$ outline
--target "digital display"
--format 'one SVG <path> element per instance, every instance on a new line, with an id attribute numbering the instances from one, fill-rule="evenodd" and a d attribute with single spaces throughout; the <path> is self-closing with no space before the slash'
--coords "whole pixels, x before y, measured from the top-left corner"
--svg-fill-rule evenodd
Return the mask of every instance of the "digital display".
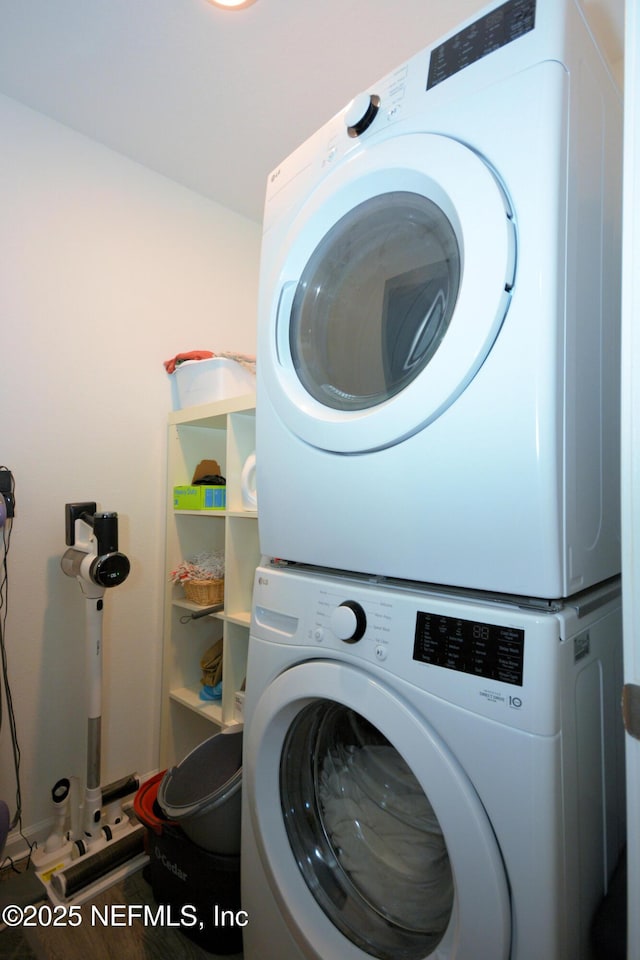
<path id="1" fill-rule="evenodd" d="M 536 0 L 509 0 L 444 42 L 431 52 L 427 85 L 427 90 L 487 55 L 504 46 L 533 29 L 535 24 Z"/>
<path id="2" fill-rule="evenodd" d="M 524 630 L 516 628 L 418 611 L 416 619 L 413 660 L 505 683 L 523 686 Z"/>

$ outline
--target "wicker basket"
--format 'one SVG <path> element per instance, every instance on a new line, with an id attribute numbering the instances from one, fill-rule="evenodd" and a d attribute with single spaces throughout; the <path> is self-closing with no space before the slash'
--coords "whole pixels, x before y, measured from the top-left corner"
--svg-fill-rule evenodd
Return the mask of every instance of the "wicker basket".
<path id="1" fill-rule="evenodd" d="M 186 598 L 191 601 L 199 605 L 206 606 L 212 605 L 223 602 L 224 594 L 224 579 L 217 579 L 215 580 L 191 580 L 183 582 Z"/>

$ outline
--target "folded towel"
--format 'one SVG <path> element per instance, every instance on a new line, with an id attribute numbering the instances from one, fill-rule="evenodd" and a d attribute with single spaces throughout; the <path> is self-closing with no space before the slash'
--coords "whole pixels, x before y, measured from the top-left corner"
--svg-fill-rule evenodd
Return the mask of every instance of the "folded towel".
<path id="1" fill-rule="evenodd" d="M 212 358 L 215 355 L 210 351 L 197 350 L 178 354 L 171 359 L 164 362 L 165 369 L 169 374 L 174 373 L 177 367 L 182 363 L 189 360 L 199 360 Z"/>
<path id="2" fill-rule="evenodd" d="M 215 357 L 234 360 L 246 369 L 255 374 L 255 358 L 253 355 L 231 352 L 214 353 L 210 351 L 196 350 L 177 354 L 177 355 L 171 359 L 164 362 L 165 369 L 170 374 L 174 373 L 178 366 L 185 361 L 194 360 L 205 360 Z"/>
<path id="3" fill-rule="evenodd" d="M 214 701 L 222 699 L 222 681 L 214 686 L 208 685 L 202 686 L 199 693 L 199 698 L 204 701 Z"/>

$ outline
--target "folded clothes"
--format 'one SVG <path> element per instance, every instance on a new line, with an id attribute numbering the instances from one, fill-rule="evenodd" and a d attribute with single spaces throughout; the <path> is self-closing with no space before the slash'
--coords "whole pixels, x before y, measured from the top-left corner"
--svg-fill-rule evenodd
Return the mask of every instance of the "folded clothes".
<path id="1" fill-rule="evenodd" d="M 171 359 L 164 362 L 165 369 L 170 374 L 175 372 L 177 366 L 186 361 L 193 360 L 211 359 L 214 355 L 211 351 L 194 350 L 189 352 L 180 353 Z"/>
<path id="2" fill-rule="evenodd" d="M 177 367 L 186 361 L 195 360 L 204 360 L 216 357 L 226 359 L 231 359 L 237 362 L 246 369 L 255 374 L 256 356 L 233 352 L 228 352 L 214 353 L 210 351 L 196 350 L 178 354 L 174 357 L 164 362 L 165 369 L 170 374 L 174 373 Z"/>

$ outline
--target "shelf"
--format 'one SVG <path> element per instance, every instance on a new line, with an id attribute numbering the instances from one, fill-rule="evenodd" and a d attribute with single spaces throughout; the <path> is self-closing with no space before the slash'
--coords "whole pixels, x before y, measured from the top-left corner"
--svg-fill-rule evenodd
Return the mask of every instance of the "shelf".
<path id="1" fill-rule="evenodd" d="M 181 705 L 196 714 L 221 727 L 227 728 L 241 725 L 241 722 L 234 718 L 228 721 L 223 721 L 222 716 L 222 707 L 220 701 L 204 701 L 200 699 L 198 690 L 186 687 L 170 691 L 169 696 L 170 700 Z"/>
<path id="2" fill-rule="evenodd" d="M 241 611 L 232 613 L 225 614 L 225 620 L 248 628 L 251 622 L 251 611 Z"/>
<path id="3" fill-rule="evenodd" d="M 245 411 L 253 414 L 255 407 L 255 394 L 247 394 L 241 396 L 187 408 L 172 412 L 168 419 L 169 425 L 188 424 L 204 428 L 226 429 L 226 422 L 228 414 Z"/>
<path id="4" fill-rule="evenodd" d="M 214 618 L 231 622 L 244 626 L 249 627 L 251 620 L 251 611 L 236 611 L 228 613 L 223 609 L 204 615 L 201 619 L 205 620 L 209 618 Z M 192 613 L 197 613 L 206 608 L 202 605 L 196 604 L 185 599 L 176 599 L 172 601 L 173 606 L 183 609 Z"/>
<path id="5" fill-rule="evenodd" d="M 174 412 L 168 415 L 164 637 L 163 644 L 162 711 L 160 742 L 160 762 L 163 767 L 174 765 L 206 738 L 221 729 L 238 725 L 235 716 L 235 695 L 245 680 L 251 616 L 253 581 L 256 568 L 260 562 L 257 510 L 244 510 L 241 482 L 244 465 L 255 450 L 255 396 L 247 395 Z M 179 562 L 204 551 L 225 551 L 224 605 L 220 610 L 194 618 L 185 614 L 202 614 L 205 607 L 187 600 L 170 581 L 170 573 Z M 173 510 L 173 486 L 189 483 L 197 466 L 204 459 L 216 459 L 226 480 L 226 510 Z M 199 699 L 202 654 L 221 636 L 223 644 L 222 699 L 218 703 Z"/>
<path id="6" fill-rule="evenodd" d="M 238 518 L 257 519 L 257 511 L 241 510 L 214 509 L 210 510 L 173 510 L 174 516 L 196 516 L 202 518 L 208 518 L 213 516 L 218 517 L 231 517 Z"/>
<path id="7" fill-rule="evenodd" d="M 207 608 L 203 605 L 197 604 L 184 598 L 172 599 L 172 605 L 180 608 L 195 614 L 200 613 Z M 224 609 L 219 609 L 203 616 L 202 619 L 207 619 L 210 617 L 220 619 L 225 619 L 225 614 Z"/>
<path id="8" fill-rule="evenodd" d="M 204 701 L 199 698 L 198 689 L 187 687 L 172 689 L 169 693 L 170 699 L 195 712 L 205 716 L 210 720 L 222 726 L 223 725 L 222 714 L 222 706 L 220 701 Z"/>
<path id="9" fill-rule="evenodd" d="M 227 516 L 228 512 L 224 509 L 213 509 L 209 510 L 173 510 L 174 516 L 196 516 L 201 518 L 218 517 L 218 518 Z"/>

